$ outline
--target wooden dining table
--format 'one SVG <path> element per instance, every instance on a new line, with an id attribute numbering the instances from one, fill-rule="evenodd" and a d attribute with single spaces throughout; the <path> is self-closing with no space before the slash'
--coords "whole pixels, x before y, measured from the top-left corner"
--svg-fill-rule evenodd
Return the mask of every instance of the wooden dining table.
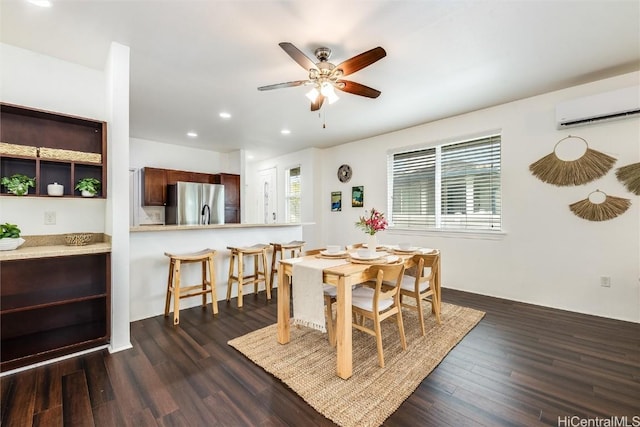
<path id="1" fill-rule="evenodd" d="M 352 376 L 352 327 L 351 323 L 352 315 L 352 286 L 372 279 L 373 275 L 370 271 L 370 264 L 364 264 L 348 262 L 344 264 L 323 269 L 323 282 L 337 287 L 336 341 L 337 353 L 337 375 L 344 380 Z M 278 292 L 277 301 L 278 305 L 277 318 L 278 334 L 277 339 L 280 344 L 286 344 L 290 341 L 291 315 L 290 309 L 291 291 L 289 280 L 293 275 L 293 266 L 295 262 L 290 259 L 280 260 L 278 268 Z M 407 268 L 413 266 L 413 253 L 404 255 L 398 255 L 404 262 Z M 434 276 L 434 286 L 439 290 L 440 275 Z M 312 255 L 303 258 L 311 260 L 316 256 Z"/>

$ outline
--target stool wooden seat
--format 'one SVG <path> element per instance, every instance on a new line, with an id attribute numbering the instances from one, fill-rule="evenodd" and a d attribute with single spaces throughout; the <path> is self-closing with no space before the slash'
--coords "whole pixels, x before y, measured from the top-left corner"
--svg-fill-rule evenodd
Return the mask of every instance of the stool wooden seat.
<path id="1" fill-rule="evenodd" d="M 306 242 L 302 241 L 293 241 L 286 243 L 270 243 L 273 249 L 271 263 L 270 282 L 270 286 L 273 287 L 274 280 L 274 276 L 277 271 L 277 256 L 279 253 L 281 259 L 285 259 L 286 254 L 289 253 L 290 257 L 294 258 L 302 255 L 302 249 Z"/>
<path id="2" fill-rule="evenodd" d="M 243 304 L 243 285 L 254 283 L 254 293 L 258 294 L 258 287 L 260 282 L 264 282 L 267 296 L 267 300 L 271 300 L 271 289 L 267 272 L 267 250 L 270 245 L 261 244 L 257 244 L 249 247 L 226 247 L 231 251 L 231 255 L 229 263 L 229 272 L 227 292 L 227 301 L 230 301 L 233 283 L 238 283 L 238 307 L 241 308 Z M 253 274 L 245 275 L 244 267 L 245 257 L 253 257 Z M 234 274 L 237 269 L 237 274 Z"/>
<path id="3" fill-rule="evenodd" d="M 206 308 L 207 302 L 207 296 L 210 292 L 212 300 L 212 310 L 214 315 L 218 313 L 218 309 L 216 293 L 214 262 L 214 256 L 216 251 L 208 248 L 198 252 L 183 254 L 164 253 L 170 260 L 164 316 L 167 317 L 169 314 L 171 297 L 173 293 L 174 307 L 174 312 L 173 321 L 174 325 L 179 325 L 179 302 L 181 298 L 191 297 L 201 295 L 202 297 L 202 306 Z M 198 262 L 202 264 L 202 280 L 200 284 L 186 286 L 182 286 L 181 281 L 181 268 L 182 264 L 194 263 Z M 207 281 L 207 266 L 209 271 L 209 278 Z"/>

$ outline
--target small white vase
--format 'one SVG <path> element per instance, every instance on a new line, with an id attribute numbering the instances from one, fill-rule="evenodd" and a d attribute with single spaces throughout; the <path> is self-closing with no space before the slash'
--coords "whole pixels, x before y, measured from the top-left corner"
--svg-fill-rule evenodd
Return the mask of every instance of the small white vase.
<path id="1" fill-rule="evenodd" d="M 377 235 L 375 234 L 368 234 L 367 248 L 371 257 L 375 256 L 376 251 L 377 247 Z"/>
<path id="2" fill-rule="evenodd" d="M 82 190 L 81 193 L 82 197 L 94 197 L 94 194 L 86 190 Z"/>

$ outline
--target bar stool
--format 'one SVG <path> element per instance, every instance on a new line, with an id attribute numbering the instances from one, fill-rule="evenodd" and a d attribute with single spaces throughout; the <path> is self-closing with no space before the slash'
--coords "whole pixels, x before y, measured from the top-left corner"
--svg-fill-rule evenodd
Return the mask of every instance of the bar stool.
<path id="1" fill-rule="evenodd" d="M 180 254 L 164 253 L 170 260 L 164 316 L 168 318 L 170 307 L 171 296 L 173 293 L 174 307 L 174 312 L 173 321 L 174 325 L 179 325 L 179 302 L 181 298 L 184 298 L 202 295 L 202 306 L 206 308 L 207 302 L 207 294 L 211 293 L 212 301 L 212 310 L 214 315 L 218 313 L 218 309 L 216 293 L 214 264 L 213 260 L 216 251 L 208 248 L 194 253 Z M 202 282 L 196 285 L 182 286 L 181 281 L 181 268 L 182 264 L 195 263 L 197 262 L 201 263 L 202 269 Z M 207 280 L 207 265 L 209 272 L 209 280 Z"/>
<path id="2" fill-rule="evenodd" d="M 306 242 L 302 241 L 292 241 L 288 243 L 269 243 L 273 248 L 271 263 L 270 283 L 270 287 L 273 288 L 274 276 L 277 270 L 277 255 L 280 254 L 280 259 L 285 259 L 288 250 L 291 258 L 294 258 L 302 255 L 302 249 Z"/>
<path id="3" fill-rule="evenodd" d="M 254 283 L 254 293 L 258 294 L 258 287 L 260 282 L 264 282 L 267 296 L 267 300 L 271 300 L 271 289 L 267 272 L 267 257 L 266 252 L 270 245 L 257 244 L 250 247 L 226 247 L 231 251 L 231 255 L 229 263 L 229 272 L 227 292 L 227 301 L 230 301 L 232 288 L 234 282 L 238 282 L 238 308 L 241 308 L 243 304 L 243 285 Z M 253 257 L 253 274 L 245 275 L 244 266 L 244 257 Z M 236 260 L 237 262 L 237 275 L 233 275 L 236 268 Z M 262 269 L 260 269 L 260 261 L 262 264 Z"/>

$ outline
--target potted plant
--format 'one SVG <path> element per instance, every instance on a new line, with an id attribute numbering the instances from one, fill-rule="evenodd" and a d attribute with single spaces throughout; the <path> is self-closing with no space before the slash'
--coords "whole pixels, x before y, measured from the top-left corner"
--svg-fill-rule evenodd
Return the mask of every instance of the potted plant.
<path id="1" fill-rule="evenodd" d="M 29 178 L 28 176 L 21 174 L 15 174 L 9 177 L 3 177 L 0 182 L 0 183 L 6 187 L 9 193 L 16 195 L 25 195 L 28 193 L 29 187 L 35 187 L 35 178 Z"/>
<path id="2" fill-rule="evenodd" d="M 83 178 L 78 181 L 74 189 L 81 191 L 82 197 L 93 197 L 100 192 L 101 183 L 98 179 L 92 178 L 86 177 L 88 178 Z"/>
<path id="3" fill-rule="evenodd" d="M 5 223 L 0 225 L 0 250 L 13 250 L 23 244 L 25 240 L 20 237 L 21 231 L 16 224 Z"/>

